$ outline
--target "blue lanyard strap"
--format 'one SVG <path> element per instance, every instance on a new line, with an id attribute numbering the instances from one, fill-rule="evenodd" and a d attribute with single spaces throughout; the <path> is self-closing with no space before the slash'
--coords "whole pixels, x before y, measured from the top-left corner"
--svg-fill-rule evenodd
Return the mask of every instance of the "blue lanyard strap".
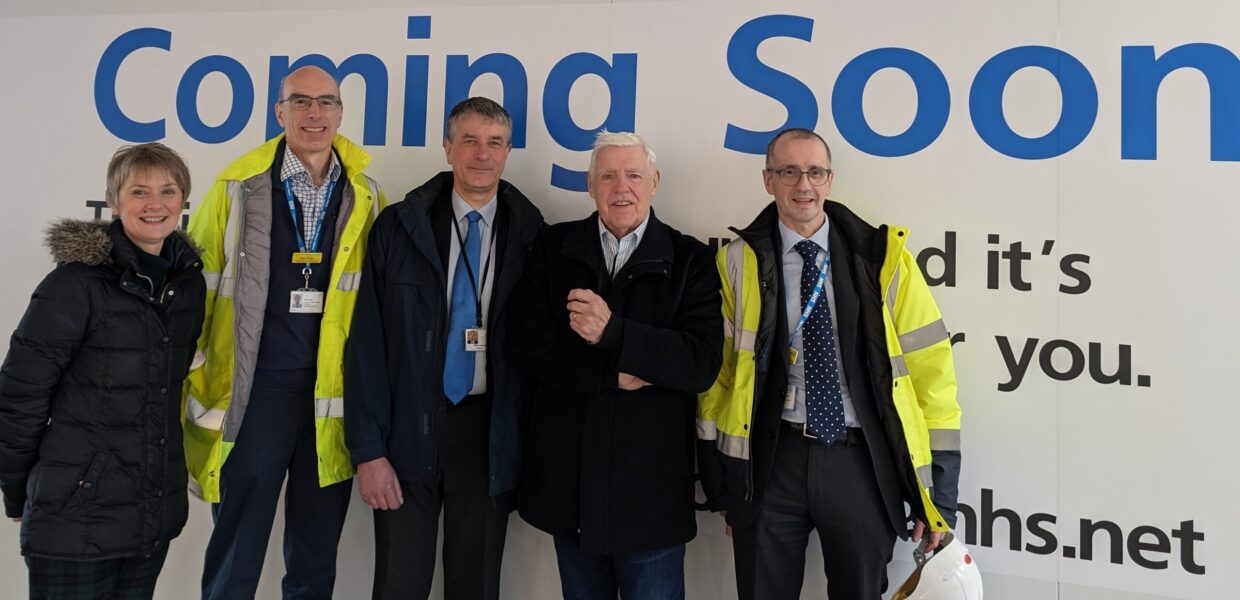
<path id="1" fill-rule="evenodd" d="M 827 277 L 827 272 L 830 266 L 830 257 L 828 256 L 821 267 L 819 268 L 820 272 L 815 286 L 800 316 L 800 318 L 795 328 L 789 336 L 789 346 L 792 347 L 792 341 L 806 322 L 816 305 L 824 290 Z"/>
<path id="2" fill-rule="evenodd" d="M 296 199 L 288 179 L 283 181 L 292 220 L 295 226 L 299 252 L 317 252 L 323 225 L 328 209 L 336 181 L 331 179 L 327 185 L 326 194 L 313 231 L 313 236 L 309 245 L 305 242 L 302 224 L 298 218 L 297 212 Z"/>

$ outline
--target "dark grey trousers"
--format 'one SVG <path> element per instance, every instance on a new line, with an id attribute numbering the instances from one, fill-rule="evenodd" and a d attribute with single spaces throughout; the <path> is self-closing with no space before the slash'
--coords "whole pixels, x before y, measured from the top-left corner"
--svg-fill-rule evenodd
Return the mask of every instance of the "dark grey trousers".
<path id="1" fill-rule="evenodd" d="M 441 508 L 443 512 L 444 539 L 443 550 L 444 600 L 496 600 L 499 596 L 500 571 L 509 513 L 496 510 L 489 493 L 489 470 L 488 466 L 490 414 L 490 399 L 470 397 L 448 409 L 439 448 L 441 478 L 436 486 L 401 481 L 404 503 L 395 511 L 374 511 L 376 562 L 373 598 L 377 600 L 424 599 L 429 595 L 435 568 L 437 536 Z"/>
<path id="2" fill-rule="evenodd" d="M 739 597 L 744 600 L 795 600 L 800 597 L 805 572 L 805 554 L 811 531 L 817 529 L 824 557 L 828 596 L 834 600 L 878 600 L 887 586 L 886 566 L 891 559 L 896 536 L 886 515 L 865 442 L 860 440 L 850 445 L 827 446 L 785 429 L 780 434 L 772 471 L 758 515 L 750 526 L 734 532 L 733 538 Z"/>

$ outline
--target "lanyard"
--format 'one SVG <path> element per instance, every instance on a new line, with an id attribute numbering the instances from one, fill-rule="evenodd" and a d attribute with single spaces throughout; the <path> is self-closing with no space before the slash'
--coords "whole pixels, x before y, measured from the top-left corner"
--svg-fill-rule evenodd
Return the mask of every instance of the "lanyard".
<path id="1" fill-rule="evenodd" d="M 465 245 L 465 241 L 459 229 L 459 220 L 453 212 L 453 226 L 459 245 L 460 256 L 465 264 L 471 288 L 473 289 L 476 306 L 476 326 L 480 328 L 483 326 L 482 293 L 486 283 L 486 278 L 489 268 L 495 237 L 495 228 L 491 225 L 491 241 L 488 247 L 487 257 L 484 262 L 481 274 L 481 282 L 476 282 L 473 271 Z"/>
<path id="2" fill-rule="evenodd" d="M 792 341 L 806 322 L 812 312 L 824 289 L 828 271 L 831 262 L 829 255 L 820 268 L 820 272 L 815 286 L 801 314 L 799 321 L 789 337 L 789 346 L 792 347 Z"/>
<path id="3" fill-rule="evenodd" d="M 309 246 L 304 238 L 303 228 L 297 216 L 296 199 L 288 179 L 283 182 L 290 211 L 297 235 L 298 248 L 300 252 L 317 252 L 324 221 L 327 214 L 335 183 L 334 179 L 328 182 L 323 204 L 318 216 Z"/>

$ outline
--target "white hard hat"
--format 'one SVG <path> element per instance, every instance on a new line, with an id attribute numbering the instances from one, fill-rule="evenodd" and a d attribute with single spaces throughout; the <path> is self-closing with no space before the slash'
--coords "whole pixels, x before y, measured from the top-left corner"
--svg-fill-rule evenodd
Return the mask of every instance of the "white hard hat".
<path id="1" fill-rule="evenodd" d="M 983 600 L 983 588 L 980 573 L 967 547 L 948 531 L 937 550 L 927 559 L 925 549 L 930 536 L 926 535 L 914 553 L 917 568 L 893 596 L 891 600 Z"/>

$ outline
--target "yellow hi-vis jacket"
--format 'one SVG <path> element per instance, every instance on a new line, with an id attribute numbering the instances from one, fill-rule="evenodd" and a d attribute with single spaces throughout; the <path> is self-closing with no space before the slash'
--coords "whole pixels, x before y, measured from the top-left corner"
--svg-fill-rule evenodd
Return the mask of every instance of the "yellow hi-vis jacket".
<path id="1" fill-rule="evenodd" d="M 223 171 L 189 221 L 189 234 L 202 249 L 203 273 L 207 286 L 205 322 L 190 372 L 185 383 L 183 406 L 184 445 L 192 492 L 208 502 L 220 502 L 220 472 L 237 438 L 249 402 L 265 311 L 270 271 L 270 234 L 273 215 L 270 173 L 282 135 L 240 157 Z M 385 201 L 377 183 L 363 173 L 372 157 L 346 138 L 337 134 L 332 143 L 350 185 L 343 186 L 341 213 L 349 215 L 338 233 L 320 331 L 315 388 L 315 418 L 319 484 L 325 486 L 346 480 L 355 474 L 344 440 L 343 411 L 343 355 L 359 284 L 368 232 Z"/>
<path id="2" fill-rule="evenodd" d="M 932 450 L 959 451 L 961 412 L 956 400 L 957 386 L 949 335 L 926 282 L 912 254 L 905 248 L 907 229 L 886 226 L 886 251 L 878 275 L 882 295 L 884 340 L 890 360 L 890 395 L 879 392 L 878 403 L 891 402 L 900 419 L 906 451 L 893 452 L 899 462 L 903 456 L 912 464 L 896 466 L 915 479 L 926 521 L 933 532 L 949 529 L 932 499 Z M 750 445 L 756 397 L 762 377 L 756 364 L 756 349 L 768 343 L 775 323 L 762 321 L 759 257 L 745 239 L 737 239 L 718 251 L 717 266 L 722 282 L 722 308 L 725 332 L 723 365 L 712 388 L 699 395 L 698 438 L 713 441 L 717 450 L 726 457 L 743 461 L 752 469 Z M 767 351 L 765 356 L 786 357 L 785 352 Z M 769 218 L 774 216 L 774 206 L 768 208 Z M 924 514 L 914 505 L 914 515 Z M 773 254 L 764 260 L 778 261 Z"/>

